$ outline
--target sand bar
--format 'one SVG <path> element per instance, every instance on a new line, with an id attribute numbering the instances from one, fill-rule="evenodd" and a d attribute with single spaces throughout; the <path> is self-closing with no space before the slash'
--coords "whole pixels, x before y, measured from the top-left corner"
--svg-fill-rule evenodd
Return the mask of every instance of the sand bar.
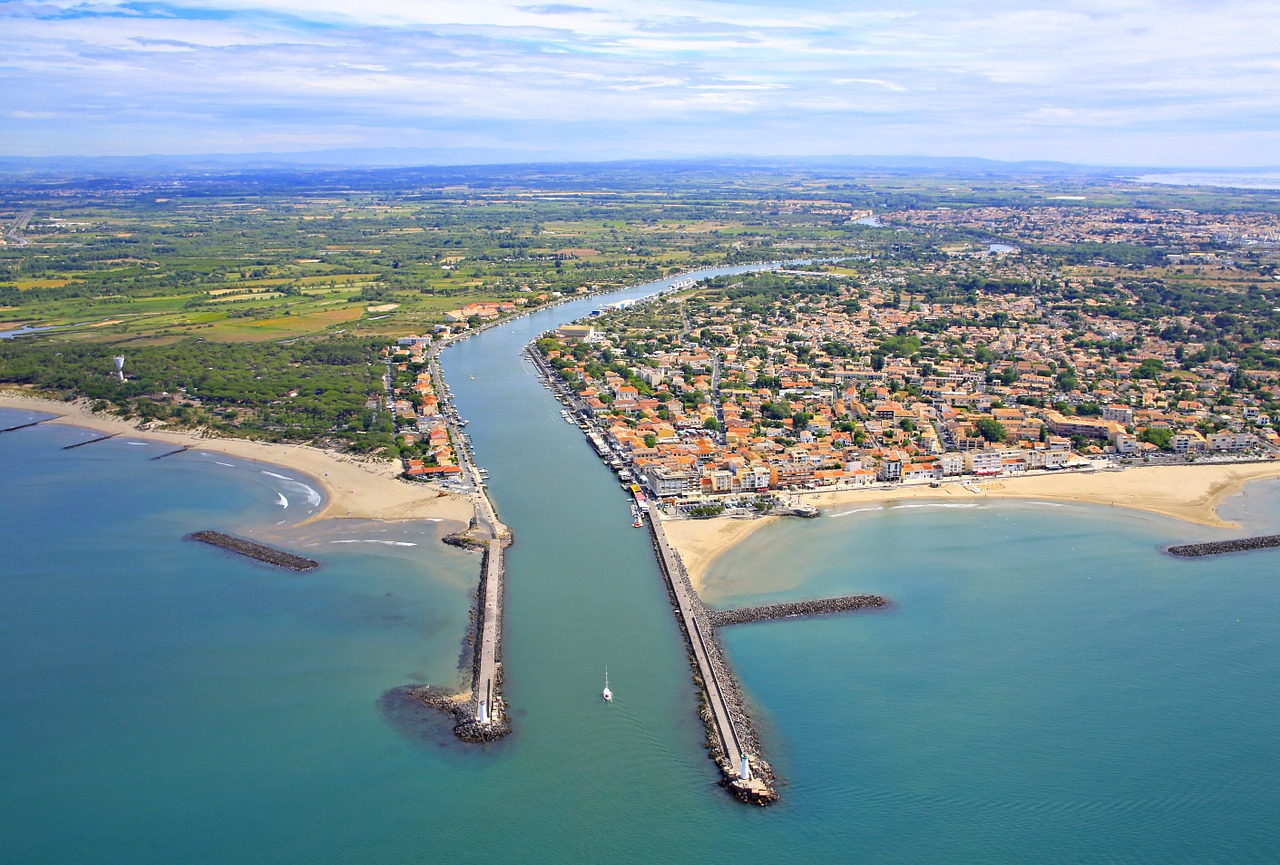
<path id="1" fill-rule="evenodd" d="M 308 474 L 326 493 L 326 507 L 312 519 L 351 518 L 388 521 L 437 519 L 467 523 L 474 515 L 474 506 L 468 496 L 445 494 L 430 486 L 398 478 L 399 466 L 391 461 L 370 460 L 303 445 L 277 444 L 222 437 L 188 430 L 140 429 L 133 423 L 109 414 L 94 413 L 81 403 L 42 399 L 11 388 L 0 391 L 0 407 L 58 415 L 47 423 L 77 426 L 107 433 L 124 433 L 132 437 L 225 454 L 249 461 L 266 463 Z"/>
<path id="2" fill-rule="evenodd" d="M 963 485 L 951 481 L 936 489 L 924 484 L 805 494 L 802 501 L 823 509 L 878 505 L 906 499 L 965 501 L 995 498 L 1068 501 L 1076 503 L 1122 507 L 1160 514 L 1207 527 L 1237 528 L 1237 524 L 1220 519 L 1216 511 L 1220 503 L 1254 480 L 1280 479 L 1280 461 L 1256 463 L 1134 467 L 1121 471 L 1063 472 L 973 482 Z M 670 520 L 663 523 L 668 538 L 681 556 L 696 590 L 702 591 L 707 570 L 719 555 L 774 519 L 744 520 L 721 517 L 704 520 Z"/>

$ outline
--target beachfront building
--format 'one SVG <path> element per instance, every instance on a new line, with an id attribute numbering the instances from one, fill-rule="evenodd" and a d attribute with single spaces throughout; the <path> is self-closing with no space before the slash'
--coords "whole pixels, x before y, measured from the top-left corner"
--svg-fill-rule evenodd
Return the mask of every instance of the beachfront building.
<path id="1" fill-rule="evenodd" d="M 1209 434 L 1206 440 L 1207 450 L 1220 452 L 1231 451 L 1242 451 L 1260 444 L 1257 436 L 1251 433 L 1243 433 L 1226 431 Z"/>

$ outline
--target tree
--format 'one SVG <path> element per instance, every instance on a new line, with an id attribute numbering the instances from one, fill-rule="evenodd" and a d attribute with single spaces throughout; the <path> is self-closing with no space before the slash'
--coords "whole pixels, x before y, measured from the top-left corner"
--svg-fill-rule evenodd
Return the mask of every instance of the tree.
<path id="1" fill-rule="evenodd" d="M 1164 370 L 1164 365 L 1163 361 L 1153 358 L 1148 358 L 1143 360 L 1133 372 L 1134 378 L 1141 379 L 1154 379 L 1158 377 L 1158 374 Z"/>
<path id="2" fill-rule="evenodd" d="M 1167 428 L 1155 427 L 1146 427 L 1140 431 L 1137 437 L 1139 441 L 1153 444 L 1165 451 L 1172 451 L 1172 445 L 1173 431 Z"/>
<path id="3" fill-rule="evenodd" d="M 1004 426 L 993 418 L 986 417 L 980 418 L 976 421 L 976 427 L 978 432 L 986 441 L 998 443 L 1004 441 L 1007 433 Z"/>

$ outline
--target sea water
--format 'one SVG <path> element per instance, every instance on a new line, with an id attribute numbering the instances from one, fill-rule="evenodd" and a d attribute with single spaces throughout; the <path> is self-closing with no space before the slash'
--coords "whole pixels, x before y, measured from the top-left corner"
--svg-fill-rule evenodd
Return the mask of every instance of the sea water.
<path id="1" fill-rule="evenodd" d="M 626 496 L 518 355 L 540 330 L 587 312 L 594 300 L 536 314 L 447 349 L 443 361 L 503 521 L 511 527 L 503 656 L 514 734 L 480 749 L 455 743 L 444 720 L 385 697 L 407 683 L 454 684 L 479 559 L 436 542 L 441 524 L 295 523 L 315 510 L 303 475 L 197 451 L 153 461 L 166 447 L 119 438 L 64 452 L 91 432 L 45 426 L 0 435 L 0 719 L 0 772 L 9 794 L 0 815 L 0 861 L 30 863 L 738 862 L 1280 862 L 1280 752 L 1275 741 L 1280 610 L 1276 550 L 1188 561 L 1162 553 L 1164 544 L 1231 534 L 1119 509 L 989 500 L 835 509 L 822 519 L 769 525 L 723 556 L 709 573 L 708 601 L 720 605 L 875 591 L 893 600 L 888 611 L 729 627 L 722 635 L 781 783 L 782 802 L 767 810 L 743 807 L 716 788 L 680 638 L 645 533 L 632 528 Z M 248 535 L 324 562 L 316 573 L 287 573 L 182 539 L 204 527 Z M 1249 533 L 1273 532 L 1280 505 L 1277 485 L 1254 485 L 1224 508 Z M 615 701 L 600 701 L 606 664 Z"/>
<path id="2" fill-rule="evenodd" d="M 1274 674 L 1280 655 L 1280 550 L 1186 561 L 1161 552 L 1167 544 L 1224 535 L 1136 512 L 1061 504 L 987 501 L 960 506 L 947 502 L 837 509 L 824 519 L 768 526 L 722 557 L 709 576 L 710 599 L 722 606 L 874 591 L 893 600 L 889 611 L 739 626 L 722 634 L 752 702 L 765 707 L 767 738 L 788 782 L 783 795 L 819 835 L 839 836 L 858 825 L 857 843 L 871 861 L 1046 862 L 1095 861 L 1264 862 L 1280 856 L 1280 833 L 1270 815 L 1280 813 L 1280 748 L 1274 736 L 1280 697 Z M 1260 529 L 1273 529 L 1280 499 L 1273 485 L 1223 509 Z M 766 588 L 770 573 L 796 575 L 781 592 Z"/>
<path id="3" fill-rule="evenodd" d="M 81 428 L 43 426 L 0 435 L 0 659 L 0 763 L 7 801 L 0 813 L 0 862 L 276 861 L 330 844 L 324 835 L 371 789 L 387 784 L 388 751 L 406 747 L 377 711 L 384 690 L 415 681 L 454 681 L 466 631 L 477 557 L 440 544 L 438 523 L 294 525 L 323 503 L 313 481 L 287 469 L 199 451 L 154 460 L 174 447 L 125 436 L 69 450 L 61 448 L 97 435 Z M 266 566 L 184 538 L 209 527 L 252 537 L 322 561 L 322 569 L 301 574 Z M 0 412 L 0 427 L 23 421 L 21 413 Z"/>
<path id="4" fill-rule="evenodd" d="M 723 633 L 782 781 L 783 803 L 763 813 L 739 806 L 712 785 L 683 653 L 642 533 L 629 528 L 624 498 L 596 484 L 608 476 L 588 459 L 573 459 L 537 490 L 510 490 L 501 507 L 544 531 L 512 547 L 506 654 L 516 733 L 500 745 L 475 750 L 452 743 L 446 726 L 378 706 L 388 688 L 455 676 L 477 559 L 438 543 L 432 525 L 292 525 L 281 517 L 308 500 L 304 475 L 196 451 L 154 462 L 166 446 L 117 440 L 61 451 L 88 431 L 46 426 L 0 436 L 5 568 L 0 580 L 2 760 L 11 798 L 0 816 L 4 862 L 182 862 L 599 861 L 711 862 L 732 861 L 741 848 L 775 861 L 952 862 L 1274 862 L 1280 757 L 1274 738 L 1280 597 L 1269 552 L 1186 561 L 1161 553 L 1164 543 L 1217 533 L 1138 513 L 1045 503 L 974 502 L 969 508 L 914 505 L 835 510 L 821 520 L 779 522 L 729 552 L 711 570 L 708 599 L 722 606 L 871 590 L 892 598 L 890 611 L 738 626 Z M 188 531 L 211 527 L 254 535 L 325 562 L 315 573 L 283 572 L 183 540 Z M 1272 520 L 1280 503 L 1274 488 L 1255 487 L 1225 510 L 1235 518 Z M 607 707 L 597 697 L 605 662 L 619 697 Z M 530 441 L 527 459 L 552 458 Z"/>

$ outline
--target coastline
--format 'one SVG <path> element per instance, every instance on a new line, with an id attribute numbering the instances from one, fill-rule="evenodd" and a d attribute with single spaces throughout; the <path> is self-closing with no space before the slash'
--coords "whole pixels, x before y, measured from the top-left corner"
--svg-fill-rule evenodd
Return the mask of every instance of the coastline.
<path id="1" fill-rule="evenodd" d="M 53 400 L 25 393 L 11 386 L 0 391 L 0 408 L 57 415 L 48 424 L 75 426 L 105 433 L 114 433 L 224 454 L 245 460 L 264 463 L 306 474 L 325 492 L 325 507 L 306 522 L 340 518 L 394 521 L 436 519 L 468 524 L 475 514 L 474 504 L 468 497 L 452 493 L 441 495 L 437 489 L 399 479 L 394 464 L 368 461 L 304 445 L 275 444 L 210 435 L 187 430 L 139 429 L 133 423 L 114 416 L 93 413 L 80 403 Z"/>
<path id="2" fill-rule="evenodd" d="M 1255 480 L 1280 479 L 1280 461 L 1263 463 L 1213 464 L 1131 467 L 1118 472 L 1063 473 L 973 481 L 968 484 L 949 483 L 937 488 L 921 485 L 805 493 L 802 501 L 822 509 L 853 505 L 882 505 L 903 500 L 965 501 L 986 498 L 1063 501 L 1092 505 L 1122 507 L 1170 517 L 1200 526 L 1229 529 L 1240 527 L 1218 517 L 1217 506 Z M 751 520 L 717 517 L 707 520 L 666 520 L 663 525 L 671 544 L 680 554 L 695 590 L 702 593 L 709 568 L 720 555 L 778 517 Z"/>

